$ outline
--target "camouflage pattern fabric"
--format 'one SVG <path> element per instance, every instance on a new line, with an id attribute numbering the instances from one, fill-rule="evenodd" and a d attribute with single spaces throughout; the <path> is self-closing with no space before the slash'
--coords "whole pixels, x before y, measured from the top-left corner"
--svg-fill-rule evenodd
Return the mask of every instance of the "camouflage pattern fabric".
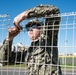
<path id="1" fill-rule="evenodd" d="M 28 61 L 28 67 L 29 75 L 62 75 L 61 69 L 59 65 L 61 64 L 59 64 L 58 55 L 58 50 L 57 46 L 58 40 L 58 35 L 60 20 L 62 18 L 58 17 L 51 17 L 47 18 L 44 16 L 48 16 L 54 14 L 52 15 L 59 14 L 60 14 L 60 12 L 58 8 L 54 6 L 50 5 L 40 5 L 31 9 L 29 9 L 30 11 L 28 15 L 28 18 L 37 17 L 35 18 L 45 17 L 45 24 L 44 22 L 45 27 L 44 25 L 43 37 L 41 36 L 43 40 L 39 41 L 42 43 L 36 46 L 41 46 L 39 47 L 41 48 L 37 47 L 37 49 L 35 46 L 35 50 L 33 47 L 33 52 L 31 47 L 29 50 L 30 52 L 31 50 L 31 54 L 29 51 L 27 58 L 28 57 L 27 63 Z M 43 41 L 44 39 L 44 43 Z M 34 44 L 36 45 L 36 43 Z"/>
<path id="2" fill-rule="evenodd" d="M 58 8 L 52 5 L 43 5 L 41 4 L 36 7 L 29 9 L 30 11 L 28 15 L 28 18 L 37 17 L 35 18 L 43 17 L 54 14 L 59 14 L 60 12 Z"/>
<path id="3" fill-rule="evenodd" d="M 27 53 L 27 54 L 25 58 L 25 63 L 27 63 L 27 65 L 28 75 L 62 75 L 61 70 L 59 67 L 58 60 L 58 53 L 57 48 L 54 48 L 53 51 L 51 49 L 49 39 L 46 43 L 45 39 L 39 39 L 38 41 L 34 42 L 31 43 L 31 47 L 29 47 L 29 48 L 26 53 Z"/>
<path id="4" fill-rule="evenodd" d="M 1 56 L 1 61 L 3 61 L 3 65 L 6 65 L 8 63 L 9 64 L 11 61 L 10 57 L 11 57 L 11 46 L 12 46 L 12 41 L 7 41 L 6 39 L 3 41 L 3 45 L 0 47 L 0 56 Z M 9 56 L 8 55 L 9 55 Z M 8 58 L 9 57 L 9 58 Z M 8 61 L 8 62 L 7 62 Z"/>

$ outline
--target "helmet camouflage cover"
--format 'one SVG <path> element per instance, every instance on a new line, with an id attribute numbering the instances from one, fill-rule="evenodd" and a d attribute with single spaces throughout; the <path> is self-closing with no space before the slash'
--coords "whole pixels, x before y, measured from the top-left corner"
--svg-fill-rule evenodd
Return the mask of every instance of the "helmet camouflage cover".
<path id="1" fill-rule="evenodd" d="M 25 25 L 25 29 L 26 28 L 33 26 L 33 25 L 40 26 L 44 23 L 43 22 L 37 19 L 32 19 L 34 20 L 30 20 L 30 22 L 29 22 Z"/>

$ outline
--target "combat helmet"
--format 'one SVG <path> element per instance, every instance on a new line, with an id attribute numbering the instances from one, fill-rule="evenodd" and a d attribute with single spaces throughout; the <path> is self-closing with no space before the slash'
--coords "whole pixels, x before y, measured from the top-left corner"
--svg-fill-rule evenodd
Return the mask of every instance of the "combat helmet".
<path id="1" fill-rule="evenodd" d="M 40 19 L 39 21 L 36 17 L 36 19 L 33 19 L 28 22 L 25 26 L 25 28 L 26 28 L 30 27 L 34 25 L 39 26 L 43 25 L 43 23 Z"/>

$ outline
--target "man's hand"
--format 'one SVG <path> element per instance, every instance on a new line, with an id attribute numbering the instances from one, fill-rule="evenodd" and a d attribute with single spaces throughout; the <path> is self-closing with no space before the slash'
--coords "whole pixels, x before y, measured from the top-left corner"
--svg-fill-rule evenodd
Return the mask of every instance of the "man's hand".
<path id="1" fill-rule="evenodd" d="M 8 29 L 8 34 L 7 38 L 9 41 L 13 40 L 13 38 L 19 34 L 21 30 L 19 30 L 16 26 L 12 26 L 12 27 Z M 22 28 L 22 27 L 21 26 L 21 28 Z"/>
<path id="2" fill-rule="evenodd" d="M 14 27 L 15 25 L 18 30 L 22 30 L 22 28 L 19 24 L 19 23 L 14 22 L 13 21 Z"/>

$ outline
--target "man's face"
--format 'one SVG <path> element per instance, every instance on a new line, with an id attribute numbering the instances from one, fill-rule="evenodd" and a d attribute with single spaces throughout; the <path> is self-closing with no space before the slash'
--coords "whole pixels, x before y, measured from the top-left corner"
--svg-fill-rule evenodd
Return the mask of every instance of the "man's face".
<path id="1" fill-rule="evenodd" d="M 29 29 L 28 34 L 31 40 L 35 40 L 39 38 L 40 36 L 40 29 L 37 27 L 34 28 L 30 27 L 30 31 Z"/>

